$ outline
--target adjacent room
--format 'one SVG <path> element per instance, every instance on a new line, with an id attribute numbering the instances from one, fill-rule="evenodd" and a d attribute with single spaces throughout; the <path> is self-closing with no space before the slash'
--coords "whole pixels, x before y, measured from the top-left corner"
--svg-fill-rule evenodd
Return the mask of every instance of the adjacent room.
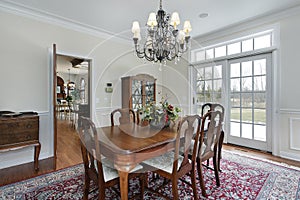
<path id="1" fill-rule="evenodd" d="M 225 199 L 300 199 L 300 111 L 297 81 L 300 70 L 297 58 L 300 54 L 298 47 L 300 31 L 300 2 L 293 0 L 212 1 L 198 0 L 176 2 L 164 0 L 94 1 L 83 2 L 67 0 L 62 1 L 2 0 L 0 4 L 0 55 L 2 62 L 0 78 L 0 199 Z"/>

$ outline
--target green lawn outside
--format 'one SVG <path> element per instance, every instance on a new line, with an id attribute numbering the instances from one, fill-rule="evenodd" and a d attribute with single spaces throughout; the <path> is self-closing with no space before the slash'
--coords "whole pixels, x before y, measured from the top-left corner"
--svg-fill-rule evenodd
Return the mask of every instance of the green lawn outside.
<path id="1" fill-rule="evenodd" d="M 255 109 L 254 116 L 254 123 L 266 123 L 266 111 L 261 109 Z M 242 121 L 247 122 L 252 122 L 252 110 L 250 109 L 242 109 Z M 235 120 L 239 121 L 240 119 L 240 109 L 238 108 L 232 108 L 231 111 L 231 120 Z"/>

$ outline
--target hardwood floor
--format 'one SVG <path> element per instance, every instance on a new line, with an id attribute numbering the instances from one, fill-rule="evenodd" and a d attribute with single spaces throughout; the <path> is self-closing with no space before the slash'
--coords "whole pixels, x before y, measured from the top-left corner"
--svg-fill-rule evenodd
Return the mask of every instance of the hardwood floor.
<path id="1" fill-rule="evenodd" d="M 58 135 L 57 146 L 57 164 L 56 169 L 53 165 L 53 158 L 49 158 L 44 160 L 40 160 L 39 165 L 39 171 L 36 172 L 34 169 L 33 162 L 31 163 L 21 165 L 3 169 L 0 170 L 0 186 L 12 183 L 26 179 L 50 172 L 56 170 L 64 168 L 81 163 L 82 163 L 80 144 L 80 142 L 76 132 L 71 126 L 69 120 L 58 120 Z M 222 147 L 226 150 L 233 151 L 242 154 L 250 155 L 254 157 L 267 159 L 270 160 L 285 163 L 293 166 L 300 167 L 300 162 L 295 161 L 281 158 L 273 156 L 269 153 L 237 146 L 225 144 Z"/>

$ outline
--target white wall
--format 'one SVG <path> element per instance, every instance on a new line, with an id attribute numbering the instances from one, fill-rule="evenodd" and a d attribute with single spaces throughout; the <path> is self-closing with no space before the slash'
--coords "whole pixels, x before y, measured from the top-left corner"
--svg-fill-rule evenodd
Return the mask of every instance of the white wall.
<path id="1" fill-rule="evenodd" d="M 1 70 L 0 77 L 0 110 L 24 111 L 32 110 L 38 112 L 40 117 L 40 134 L 41 150 L 40 159 L 47 158 L 53 156 L 53 137 L 51 109 L 52 104 L 51 91 L 52 82 L 51 75 L 51 62 L 50 51 L 54 42 L 57 46 L 57 53 L 64 54 L 91 59 L 92 63 L 91 89 L 92 97 L 91 101 L 92 105 L 92 117 L 98 126 L 108 124 L 108 115 L 112 109 L 121 106 L 121 92 L 120 77 L 142 73 L 147 73 L 157 78 L 157 91 L 162 93 L 165 91 L 170 92 L 176 98 L 170 99 L 170 103 L 186 105 L 185 99 L 188 93 L 186 85 L 187 64 L 183 64 L 182 68 L 178 69 L 180 65 L 176 66 L 172 70 L 169 65 L 166 71 L 163 66 L 163 71 L 159 71 L 160 66 L 142 62 L 140 59 L 133 55 L 133 47 L 131 41 L 125 41 L 117 39 L 113 36 L 109 37 L 103 37 L 103 34 L 96 34 L 92 31 L 88 33 L 82 30 L 78 31 L 72 26 L 63 26 L 38 20 L 21 15 L 18 12 L 14 13 L 8 12 L 0 6 L 0 22 L 1 26 L 0 37 L 1 44 L 0 47 Z M 33 148 L 24 148 L 18 150 L 2 153 L 0 153 L 0 169 L 11 166 L 33 161 Z M 105 93 L 104 89 L 108 81 L 113 83 L 114 93 Z"/>
<path id="2" fill-rule="evenodd" d="M 197 48 L 230 40 L 266 29 L 272 27 L 278 27 L 276 46 L 277 48 L 273 56 L 273 77 L 272 86 L 274 89 L 273 93 L 274 93 L 272 109 L 273 116 L 272 119 L 272 153 L 279 156 L 300 161 L 300 130 L 300 103 L 299 105 L 300 93 L 298 87 L 298 82 L 300 71 L 299 63 L 300 47 L 300 41 L 299 37 L 300 33 L 300 8 L 298 7 L 282 13 L 276 13 L 275 15 L 253 20 L 249 22 L 232 27 L 219 32 L 213 33 L 197 38 L 194 47 Z"/>

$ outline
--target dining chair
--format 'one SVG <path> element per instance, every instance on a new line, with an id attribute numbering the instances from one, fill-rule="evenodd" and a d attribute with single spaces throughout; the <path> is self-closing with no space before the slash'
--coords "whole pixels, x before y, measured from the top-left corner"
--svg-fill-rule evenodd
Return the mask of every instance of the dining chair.
<path id="1" fill-rule="evenodd" d="M 135 123 L 136 121 L 136 117 L 135 113 L 132 109 L 128 108 L 118 108 L 120 109 L 116 109 L 111 112 L 111 126 L 114 126 L 116 122 L 117 123 L 120 124 L 124 124 L 132 122 Z"/>
<path id="2" fill-rule="evenodd" d="M 215 174 L 216 182 L 217 186 L 220 186 L 219 175 L 219 170 L 217 158 L 218 151 L 218 145 L 221 132 L 221 128 L 222 124 L 220 120 L 222 115 L 220 111 L 211 111 L 202 116 L 202 118 L 200 136 L 198 152 L 198 154 L 196 158 L 198 175 L 200 183 L 202 195 L 205 197 L 207 197 L 203 175 L 202 168 L 202 162 L 209 160 L 211 158 L 213 158 L 213 163 L 214 167 L 213 169 Z M 206 130 L 205 124 L 208 120 L 209 121 L 209 125 Z"/>
<path id="3" fill-rule="evenodd" d="M 221 171 L 220 166 L 220 164 L 222 156 L 222 147 L 224 139 L 224 135 L 225 133 L 223 129 L 224 120 L 224 116 L 225 110 L 223 106 L 221 104 L 217 103 L 206 103 L 202 105 L 201 112 L 201 116 L 205 116 L 203 115 L 210 111 L 215 111 L 217 110 L 221 112 L 220 120 L 222 124 L 221 128 L 221 132 L 218 144 L 218 151 L 217 155 L 218 165 L 219 171 Z M 205 130 L 207 130 L 207 126 L 209 125 L 209 120 L 205 123 L 206 127 Z M 206 166 L 209 168 L 209 160 L 207 160 Z M 206 140 L 204 136 L 204 141 Z"/>
<path id="4" fill-rule="evenodd" d="M 198 199 L 197 195 L 196 178 L 196 161 L 198 145 L 199 140 L 200 136 L 200 127 L 201 119 L 199 115 L 195 115 L 191 116 L 187 116 L 182 119 L 178 126 L 176 139 L 175 144 L 175 150 L 169 152 L 157 157 L 144 161 L 143 164 L 157 174 L 164 177 L 172 182 L 172 193 L 175 200 L 179 199 L 178 190 L 178 180 L 185 175 L 189 174 L 191 178 L 191 184 L 193 191 L 194 198 Z M 189 153 L 192 145 L 193 149 L 192 157 L 189 159 Z M 183 148 L 183 153 L 179 153 L 181 148 Z M 195 136 L 195 142 L 191 143 L 194 137 Z M 196 132 L 196 136 L 194 134 Z"/>
<path id="5" fill-rule="evenodd" d="M 113 163 L 109 159 L 104 157 L 101 153 L 100 148 L 100 143 L 97 135 L 97 131 L 94 124 L 90 119 L 86 117 L 80 116 L 79 132 L 78 131 L 81 142 L 81 149 L 84 167 L 85 172 L 84 191 L 83 199 L 88 199 L 88 197 L 90 186 L 90 180 L 97 184 L 99 193 L 98 199 L 105 199 L 105 189 L 111 187 L 112 190 L 116 184 L 119 184 L 119 178 L 118 171 L 114 167 Z M 129 174 L 129 178 L 139 177 L 141 190 L 140 197 L 143 200 L 145 178 L 145 174 L 138 171 L 143 169 L 142 165 L 137 165 Z"/>

